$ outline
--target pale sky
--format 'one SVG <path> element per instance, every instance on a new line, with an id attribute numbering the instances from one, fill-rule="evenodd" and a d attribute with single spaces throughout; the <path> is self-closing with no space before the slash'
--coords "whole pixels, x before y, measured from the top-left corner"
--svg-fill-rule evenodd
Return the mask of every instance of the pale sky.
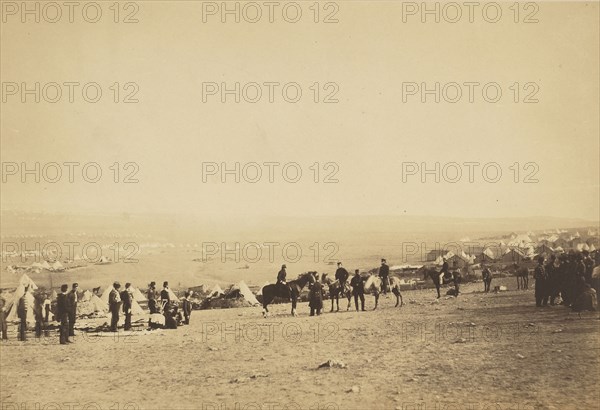
<path id="1" fill-rule="evenodd" d="M 75 22 L 20 23 L 20 16 L 6 15 L 1 28 L 1 76 L 3 87 L 0 124 L 2 162 L 46 163 L 71 161 L 99 163 L 104 173 L 99 184 L 86 183 L 78 173 L 74 183 L 67 182 L 67 167 L 59 183 L 21 183 L 18 176 L 7 176 L 2 185 L 1 208 L 22 210 L 191 213 L 201 215 L 426 215 L 466 217 L 505 217 L 541 215 L 599 219 L 599 2 L 539 3 L 538 23 L 514 23 L 510 3 L 503 3 L 503 17 L 497 24 L 488 23 L 476 12 L 474 23 L 422 22 L 417 14 L 403 24 L 401 2 L 339 1 L 338 24 L 313 23 L 312 2 L 302 2 L 303 16 L 297 24 L 286 23 L 277 12 L 274 23 L 222 22 L 212 15 L 203 23 L 201 2 L 138 2 L 137 24 L 116 24 L 106 2 L 102 20 L 95 24 L 87 23 L 75 12 Z M 279 173 L 271 185 L 265 173 L 259 183 L 202 183 L 202 163 L 298 162 L 304 174 L 297 184 L 285 182 Z M 265 94 L 260 102 L 220 103 L 217 95 L 202 101 L 202 83 L 298 82 L 303 98 L 295 104 L 284 102 L 279 87 L 272 104 Z M 402 163 L 499 163 L 503 173 L 499 183 L 485 182 L 478 167 L 473 184 L 468 182 L 466 172 L 458 183 L 421 183 L 417 174 L 402 182 Z M 499 83 L 503 94 L 499 103 L 484 102 L 479 86 L 472 104 L 465 93 L 460 102 L 421 103 L 419 94 L 402 99 L 403 83 Z M 104 95 L 97 104 L 84 102 L 78 88 L 74 103 L 68 103 L 67 86 L 59 103 L 20 101 L 20 94 L 7 95 L 6 83 L 33 83 L 97 82 Z M 336 184 L 313 183 L 311 164 L 335 162 L 339 168 Z M 113 183 L 112 163 L 138 163 L 137 184 Z M 537 163 L 537 184 L 514 183 L 511 164 Z M 337 83 L 337 104 L 314 103 L 313 83 Z M 138 84 L 137 104 L 114 103 L 111 84 L 121 83 L 120 99 L 130 92 L 121 88 L 129 81 Z M 537 103 L 526 104 L 521 101 L 537 87 Z M 518 104 L 510 88 L 515 82 L 521 85 Z M 521 180 L 533 169 L 521 170 Z M 524 83 L 537 84 L 523 91 Z M 331 10 L 321 10 L 320 19 Z M 330 90 L 320 90 L 322 99 Z"/>

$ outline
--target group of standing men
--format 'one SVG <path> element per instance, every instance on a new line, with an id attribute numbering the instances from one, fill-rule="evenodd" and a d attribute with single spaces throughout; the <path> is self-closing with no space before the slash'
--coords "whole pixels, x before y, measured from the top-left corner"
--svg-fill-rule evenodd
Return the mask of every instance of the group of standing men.
<path id="1" fill-rule="evenodd" d="M 584 251 L 580 253 L 563 253 L 557 257 L 552 254 L 546 264 L 543 256 L 538 257 L 538 264 L 534 269 L 536 307 L 542 307 L 554 304 L 559 295 L 562 300 L 561 304 L 569 307 L 580 308 L 577 304 L 584 293 L 598 293 L 598 278 L 593 278 L 592 274 L 595 266 L 599 264 L 598 260 L 594 261 L 588 251 Z M 596 259 L 600 259 L 598 254 L 596 252 Z M 596 288 L 595 292 L 592 292 L 592 287 Z"/>

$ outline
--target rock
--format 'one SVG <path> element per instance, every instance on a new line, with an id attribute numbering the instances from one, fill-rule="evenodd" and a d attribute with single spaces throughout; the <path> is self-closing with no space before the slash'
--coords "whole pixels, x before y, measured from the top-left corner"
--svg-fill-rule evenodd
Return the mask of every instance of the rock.
<path id="1" fill-rule="evenodd" d="M 526 357 L 522 356 L 524 355 L 518 354 L 515 356 L 520 359 L 524 359 Z"/>
<path id="2" fill-rule="evenodd" d="M 208 346 L 208 350 L 211 351 L 219 351 L 219 348 L 215 347 Z"/>
<path id="3" fill-rule="evenodd" d="M 355 385 L 353 386 L 352 387 L 352 388 L 347 390 L 347 393 L 359 393 L 360 391 L 360 387 L 356 385 Z"/>
<path id="4" fill-rule="evenodd" d="M 319 365 L 318 368 L 347 368 L 346 364 L 340 361 L 333 360 L 329 359 L 329 360 Z"/>
<path id="5" fill-rule="evenodd" d="M 458 339 L 451 343 L 466 343 L 467 341 L 467 339 L 463 338 L 459 338 L 461 339 Z"/>
<path id="6" fill-rule="evenodd" d="M 557 329 L 552 332 L 554 333 L 559 333 L 563 332 L 563 329 Z"/>

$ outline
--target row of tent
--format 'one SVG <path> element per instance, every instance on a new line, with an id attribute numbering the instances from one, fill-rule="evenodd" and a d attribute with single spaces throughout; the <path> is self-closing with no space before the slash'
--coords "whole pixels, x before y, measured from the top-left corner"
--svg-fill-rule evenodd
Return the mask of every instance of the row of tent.
<path id="1" fill-rule="evenodd" d="M 25 290 L 28 286 L 28 291 L 26 295 L 28 302 L 28 312 L 27 314 L 28 322 L 35 321 L 33 312 L 34 302 L 33 292 L 39 288 L 27 274 L 23 274 L 20 279 L 17 287 L 12 296 L 7 298 L 7 302 L 6 311 L 9 312 L 6 318 L 10 322 L 19 321 L 16 307 L 20 298 L 26 293 Z M 89 290 L 84 291 L 78 301 L 78 315 L 87 315 L 95 313 L 102 315 L 108 313 L 108 304 L 110 292 L 114 289 L 112 283 L 102 289 L 102 292 L 95 293 Z M 248 303 L 253 306 L 261 304 L 256 297 L 256 295 L 261 295 L 263 287 L 270 283 L 266 282 L 255 295 L 243 280 L 231 286 L 226 292 L 216 283 L 207 296 L 213 298 L 242 298 Z M 138 288 L 130 287 L 133 295 L 132 308 L 132 315 L 139 315 L 144 314 L 144 310 L 139 303 L 148 300 Z M 176 301 L 180 300 L 171 289 L 169 289 L 170 299 Z M 54 289 L 49 297 L 52 302 L 57 299 L 57 293 Z"/>

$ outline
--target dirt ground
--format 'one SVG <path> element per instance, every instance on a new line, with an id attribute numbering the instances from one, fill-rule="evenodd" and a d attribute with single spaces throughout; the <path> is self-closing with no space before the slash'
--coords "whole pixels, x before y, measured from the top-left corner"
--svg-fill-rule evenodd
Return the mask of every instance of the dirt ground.
<path id="1" fill-rule="evenodd" d="M 296 318 L 289 315 L 290 305 L 273 305 L 271 316 L 263 320 L 260 307 L 193 312 L 191 325 L 174 330 L 149 332 L 139 331 L 101 337 L 79 334 L 72 345 L 60 346 L 56 332 L 40 341 L 17 342 L 11 326 L 11 340 L 0 345 L 0 400 L 4 409 L 199 409 L 215 410 L 244 409 L 397 409 L 418 410 L 441 409 L 597 409 L 599 401 L 599 322 L 597 314 L 585 313 L 580 316 L 561 306 L 535 308 L 532 290 L 483 294 L 481 282 L 464 285 L 460 297 L 435 299 L 434 290 L 408 291 L 403 294 L 405 306 L 394 309 L 394 298 L 383 298 L 377 311 L 372 311 L 373 297 L 367 296 L 367 312 L 345 311 L 345 303 L 340 313 L 329 313 L 329 301 L 325 301 L 325 314 L 309 318 L 307 304 L 300 304 Z M 514 290 L 513 278 L 494 281 L 493 285 L 506 284 Z M 318 368 L 330 359 L 333 367 Z"/>

